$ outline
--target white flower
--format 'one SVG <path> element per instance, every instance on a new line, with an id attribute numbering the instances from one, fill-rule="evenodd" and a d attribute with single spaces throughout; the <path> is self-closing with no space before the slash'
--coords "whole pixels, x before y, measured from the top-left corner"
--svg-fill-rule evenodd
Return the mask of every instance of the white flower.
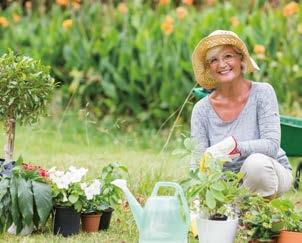
<path id="1" fill-rule="evenodd" d="M 80 182 L 83 176 L 87 173 L 87 169 L 83 168 L 78 169 L 73 166 L 69 166 L 69 172 L 68 170 L 65 174 L 64 171 L 56 170 L 55 166 L 48 171 L 50 179 L 56 184 L 59 189 L 68 189 L 68 188 L 71 183 L 75 183 Z"/>
<path id="2" fill-rule="evenodd" d="M 61 176 L 59 176 L 53 179 L 53 181 L 57 186 L 60 189 L 68 189 L 70 182 L 70 180 L 64 175 L 60 177 Z"/>
<path id="3" fill-rule="evenodd" d="M 87 183 L 81 183 L 80 186 L 83 191 L 87 186 Z"/>
<path id="4" fill-rule="evenodd" d="M 80 182 L 82 178 L 87 172 L 88 170 L 84 168 L 82 168 L 78 169 L 73 166 L 70 166 L 69 168 L 69 172 L 66 172 L 71 174 L 69 174 L 71 182 L 74 183 Z"/>
<path id="5" fill-rule="evenodd" d="M 89 200 L 94 199 L 92 198 L 96 195 L 99 195 L 101 192 L 101 184 L 99 180 L 95 179 L 89 186 L 85 183 L 81 183 L 81 188 L 85 193 L 87 199 Z"/>

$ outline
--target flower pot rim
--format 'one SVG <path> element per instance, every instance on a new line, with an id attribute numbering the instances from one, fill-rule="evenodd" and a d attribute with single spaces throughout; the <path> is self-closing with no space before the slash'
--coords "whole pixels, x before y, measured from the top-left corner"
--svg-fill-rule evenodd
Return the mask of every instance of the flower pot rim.
<path id="1" fill-rule="evenodd" d="M 233 219 L 228 217 L 227 220 L 212 220 L 208 218 L 202 217 L 200 214 L 198 218 L 202 220 L 212 221 L 215 222 L 234 222 L 239 220 L 239 217 L 237 217 L 233 218 Z"/>
<path id="2" fill-rule="evenodd" d="M 103 210 L 100 211 L 102 212 L 113 212 L 114 210 L 114 208 L 110 207 L 107 208 Z"/>
<path id="3" fill-rule="evenodd" d="M 71 208 L 75 210 L 74 206 L 68 206 L 58 205 L 54 205 L 53 208 Z"/>
<path id="4" fill-rule="evenodd" d="M 285 232 L 283 233 L 297 234 L 301 234 L 302 236 L 302 232 L 298 231 L 282 230 L 281 229 L 280 233 Z"/>
<path id="5" fill-rule="evenodd" d="M 101 216 L 102 213 L 100 212 L 91 212 L 87 213 L 83 212 L 82 211 L 81 216 Z"/>

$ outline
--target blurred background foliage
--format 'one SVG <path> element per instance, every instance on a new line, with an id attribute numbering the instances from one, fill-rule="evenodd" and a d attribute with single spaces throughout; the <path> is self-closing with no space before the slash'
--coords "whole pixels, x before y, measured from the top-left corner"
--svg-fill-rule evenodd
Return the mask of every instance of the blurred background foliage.
<path id="1" fill-rule="evenodd" d="M 251 53 L 262 70 L 249 76 L 252 80 L 271 83 L 275 89 L 279 100 L 282 114 L 301 116 L 302 90 L 302 70 L 301 66 L 302 36 L 302 22 L 301 3 L 292 1 L 236 0 L 227 1 L 209 0 L 157 0 L 108 1 L 84 0 L 34 0 L 10 1 L 1 1 L 0 26 L 0 54 L 6 52 L 8 48 L 20 53 L 41 59 L 44 64 L 50 65 L 54 76 L 59 85 L 54 101 L 58 104 L 57 109 L 84 109 L 97 120 L 113 119 L 124 117 L 136 124 L 143 124 L 149 127 L 160 127 L 169 116 L 172 122 L 192 89 L 196 85 L 191 64 L 191 54 L 198 41 L 216 29 L 228 29 L 234 31 L 246 42 Z M 189 123 L 190 113 L 195 99 L 191 97 L 179 119 L 179 123 Z"/>

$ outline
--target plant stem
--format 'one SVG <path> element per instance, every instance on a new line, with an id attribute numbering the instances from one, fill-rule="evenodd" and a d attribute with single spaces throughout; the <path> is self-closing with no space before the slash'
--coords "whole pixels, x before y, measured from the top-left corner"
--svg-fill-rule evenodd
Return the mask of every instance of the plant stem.
<path id="1" fill-rule="evenodd" d="M 191 95 L 194 89 L 197 85 L 197 82 L 190 91 L 182 105 L 172 126 L 172 128 L 170 129 L 168 137 L 160 153 L 160 154 L 164 152 L 166 149 L 168 145 L 171 138 L 173 132 L 175 128 L 179 118 L 180 117 L 183 110 Z"/>

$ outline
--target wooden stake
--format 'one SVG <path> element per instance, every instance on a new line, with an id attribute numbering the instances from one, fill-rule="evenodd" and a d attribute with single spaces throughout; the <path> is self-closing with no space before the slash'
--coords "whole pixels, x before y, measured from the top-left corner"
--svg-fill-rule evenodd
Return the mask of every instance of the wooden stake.
<path id="1" fill-rule="evenodd" d="M 4 148 L 5 156 L 5 160 L 8 162 L 13 160 L 14 143 L 15 137 L 15 128 L 16 122 L 15 118 L 9 118 L 6 124 L 6 125 L 7 142 Z"/>

